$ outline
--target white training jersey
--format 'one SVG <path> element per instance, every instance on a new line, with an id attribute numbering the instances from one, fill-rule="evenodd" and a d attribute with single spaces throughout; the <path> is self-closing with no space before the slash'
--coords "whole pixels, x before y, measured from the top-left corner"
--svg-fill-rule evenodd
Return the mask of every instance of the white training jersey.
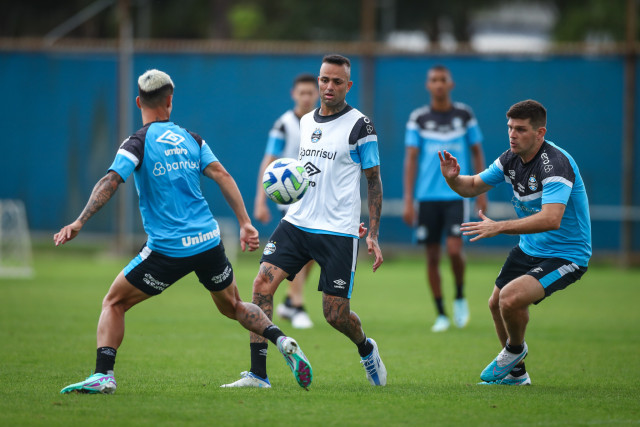
<path id="1" fill-rule="evenodd" d="M 348 105 L 340 112 L 330 116 L 320 116 L 319 108 L 303 116 L 300 122 L 300 144 L 298 158 L 307 170 L 311 183 L 304 197 L 290 207 L 284 219 L 299 228 L 312 233 L 343 235 L 357 237 L 360 221 L 361 200 L 360 195 L 360 183 L 361 171 L 380 165 L 376 130 L 370 119 L 357 110 Z"/>

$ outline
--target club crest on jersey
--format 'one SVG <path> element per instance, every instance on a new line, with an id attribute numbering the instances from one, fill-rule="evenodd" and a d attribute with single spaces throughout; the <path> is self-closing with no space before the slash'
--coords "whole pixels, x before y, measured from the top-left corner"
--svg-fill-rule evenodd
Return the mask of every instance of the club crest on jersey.
<path id="1" fill-rule="evenodd" d="M 312 143 L 316 143 L 320 140 L 322 136 L 322 132 L 320 128 L 318 128 L 312 133 L 311 137 L 311 141 Z"/>
<path id="2" fill-rule="evenodd" d="M 533 191 L 537 190 L 538 186 L 538 183 L 535 177 L 533 175 L 529 177 L 528 182 L 528 186 L 531 191 Z"/>
<path id="3" fill-rule="evenodd" d="M 270 255 L 274 253 L 276 249 L 276 246 L 274 242 L 268 242 L 263 251 L 263 254 L 266 255 Z"/>

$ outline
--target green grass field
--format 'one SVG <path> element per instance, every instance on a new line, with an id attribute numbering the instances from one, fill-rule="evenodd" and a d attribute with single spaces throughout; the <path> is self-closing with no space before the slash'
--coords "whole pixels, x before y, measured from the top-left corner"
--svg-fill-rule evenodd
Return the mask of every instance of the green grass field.
<path id="1" fill-rule="evenodd" d="M 61 387 L 89 376 L 95 364 L 95 331 L 101 300 L 113 278 L 128 260 L 110 258 L 89 250 L 80 250 L 72 245 L 35 252 L 36 277 L 28 280 L 0 279 L 0 425 L 338 425 L 571 425 L 640 423 L 640 273 L 594 264 L 582 280 L 532 309 L 527 341 L 531 350 L 526 363 L 533 382 L 532 387 L 477 386 L 480 372 L 500 351 L 486 303 L 502 259 L 478 259 L 470 254 L 466 279 L 472 318 L 468 328 L 437 334 L 429 332 L 435 313 L 424 279 L 424 263 L 418 254 L 390 257 L 376 274 L 370 272 L 371 259 L 361 258 L 351 306 L 361 317 L 366 333 L 377 340 L 389 374 L 387 388 L 373 388 L 368 384 L 354 345 L 322 321 L 320 295 L 311 280 L 307 287 L 307 306 L 316 327 L 296 332 L 285 321 L 275 321 L 287 333 L 296 337 L 314 367 L 314 382 L 309 392 L 299 388 L 277 350 L 270 346 L 269 374 L 273 389 L 219 389 L 220 384 L 236 380 L 249 366 L 248 333 L 238 324 L 221 316 L 193 274 L 159 296 L 143 303 L 127 313 L 127 332 L 116 363 L 117 392 L 113 395 L 59 395 Z M 257 269 L 258 254 L 242 255 L 234 266 L 243 299 L 250 299 L 251 283 Z M 445 292 L 450 307 L 452 290 L 450 276 L 445 269 Z M 280 302 L 285 291 L 281 288 L 275 298 Z"/>

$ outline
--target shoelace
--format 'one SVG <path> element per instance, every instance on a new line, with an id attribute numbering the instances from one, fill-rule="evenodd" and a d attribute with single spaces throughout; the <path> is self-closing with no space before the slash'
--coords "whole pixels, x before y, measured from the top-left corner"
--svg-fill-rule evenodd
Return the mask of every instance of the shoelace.
<path id="1" fill-rule="evenodd" d="M 374 373 L 376 370 L 376 364 L 374 359 L 373 354 L 366 359 L 360 361 L 360 363 L 364 365 L 365 370 L 370 374 Z"/>

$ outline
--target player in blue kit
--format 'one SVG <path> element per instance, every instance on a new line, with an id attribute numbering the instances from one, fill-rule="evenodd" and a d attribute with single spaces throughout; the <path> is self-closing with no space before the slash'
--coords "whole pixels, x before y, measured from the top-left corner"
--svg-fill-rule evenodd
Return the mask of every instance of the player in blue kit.
<path id="1" fill-rule="evenodd" d="M 474 236 L 471 241 L 503 234 L 520 234 L 520 242 L 510 253 L 497 278 L 489 305 L 502 350 L 498 355 L 481 373 L 482 384 L 529 385 L 531 381 L 524 364 L 528 349 L 525 339 L 525 332 L 529 319 L 529 305 L 538 303 L 556 291 L 561 290 L 580 279 L 586 271 L 591 254 L 591 228 L 587 194 L 576 163 L 566 151 L 544 138 L 546 131 L 546 110 L 538 101 L 526 100 L 513 105 L 507 112 L 510 147 L 488 168 L 477 176 L 460 175 L 460 166 L 455 157 L 445 151 L 439 154 L 442 174 L 451 188 L 463 197 L 475 197 L 506 181 L 513 187 L 512 203 L 518 216 L 516 220 L 494 221 L 479 212 L 482 221 L 465 223 L 461 228 L 464 235 Z"/>
<path id="2" fill-rule="evenodd" d="M 360 178 L 364 172 L 368 185 L 369 233 L 366 239 L 369 254 L 374 254 L 373 272 L 382 264 L 383 258 L 378 242 L 382 196 L 377 134 L 371 120 L 345 102 L 345 98 L 353 83 L 350 79 L 351 64 L 348 58 L 338 55 L 328 55 L 323 58 L 318 81 L 321 103 L 320 107 L 302 117 L 300 124 L 300 143 L 298 159 L 305 167 L 312 183 L 303 198 L 292 206 L 271 236 L 264 250 L 259 271 L 253 285 L 253 301 L 271 317 L 273 310 L 273 295 L 284 278 L 293 278 L 308 261 L 314 259 L 321 269 L 318 290 L 322 292 L 323 313 L 327 322 L 355 344 L 368 381 L 375 386 L 386 386 L 387 373 L 375 341 L 365 335 L 360 319 L 350 306 L 357 262 L 358 240 L 366 231 L 360 222 Z M 267 341 L 252 332 L 250 337 L 251 355 L 251 369 L 238 380 L 222 387 L 271 387 L 266 373 Z"/>
<path id="3" fill-rule="evenodd" d="M 270 131 L 266 149 L 260 166 L 254 208 L 254 218 L 264 224 L 272 220 L 267 203 L 262 178 L 265 170 L 270 163 L 279 158 L 297 158 L 300 144 L 300 118 L 311 111 L 316 107 L 319 95 L 316 77 L 310 74 L 301 74 L 295 78 L 291 92 L 291 97 L 295 104 L 293 109 L 288 110 L 277 119 Z M 314 325 L 303 305 L 303 294 L 305 282 L 312 268 L 313 263 L 311 260 L 295 277 L 290 283 L 285 301 L 277 306 L 277 314 L 282 318 L 290 320 L 293 328 L 302 329 L 310 328 Z M 276 205 L 283 217 L 288 209 L 289 205 Z"/>
<path id="4" fill-rule="evenodd" d="M 405 142 L 404 189 L 404 204 L 403 219 L 408 226 L 416 226 L 415 235 L 418 242 L 426 245 L 427 270 L 428 280 L 438 314 L 432 328 L 433 332 L 446 331 L 451 324 L 444 308 L 439 267 L 443 234 L 446 238 L 446 247 L 454 277 L 456 293 L 453 305 L 453 323 L 460 328 L 466 326 L 469 320 L 468 302 L 464 297 L 465 262 L 460 227 L 463 222 L 468 221 L 468 202 L 449 188 L 440 173 L 437 152 L 445 150 L 457 157 L 463 174 L 469 173 L 471 164 L 477 174 L 486 168 L 481 144 L 482 134 L 471 108 L 464 104 L 452 101 L 451 94 L 454 84 L 450 71 L 441 64 L 430 68 L 427 74 L 426 87 L 430 94 L 430 104 L 412 111 L 406 127 Z M 477 197 L 476 206 L 486 212 L 487 198 L 484 194 Z M 414 201 L 418 201 L 418 213 L 415 212 Z"/>
<path id="5" fill-rule="evenodd" d="M 200 174 L 213 179 L 219 186 L 225 199 L 236 215 L 240 226 L 240 241 L 242 250 L 255 251 L 259 246 L 258 232 L 251 224 L 241 195 L 235 182 L 200 136 L 169 121 L 172 108 L 174 85 L 167 73 L 150 69 L 138 78 L 139 94 L 136 102 L 141 111 L 143 127 L 123 142 L 108 172 L 95 186 L 88 202 L 78 219 L 53 235 L 56 246 L 75 238 L 89 218 L 102 208 L 126 179 L 133 173 L 139 198 L 139 207 L 148 240 L 140 252 L 115 279 L 103 301 L 97 332 L 97 353 L 95 373 L 85 380 L 63 388 L 61 393 L 77 392 L 86 393 L 113 393 L 116 388 L 114 369 L 116 353 L 124 337 L 125 312 L 135 305 L 163 291 L 185 275 L 194 272 L 211 295 L 220 312 L 254 333 L 270 340 L 279 348 L 297 378 L 311 368 L 295 340 L 284 335 L 255 304 L 243 302 L 240 298 L 232 267 L 225 254 L 218 226 L 200 189 Z"/>

